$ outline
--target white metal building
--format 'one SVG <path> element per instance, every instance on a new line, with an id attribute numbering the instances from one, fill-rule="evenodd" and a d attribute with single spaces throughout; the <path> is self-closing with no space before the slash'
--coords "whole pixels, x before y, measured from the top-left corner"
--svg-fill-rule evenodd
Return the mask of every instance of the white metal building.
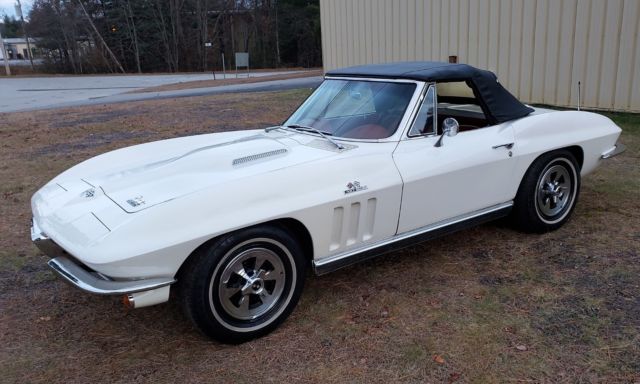
<path id="1" fill-rule="evenodd" d="M 640 0 L 320 0 L 321 10 L 323 61 L 325 70 L 359 64 L 419 60 L 447 61 L 454 55 L 459 63 L 466 63 L 495 72 L 502 84 L 524 102 L 574 107 L 578 102 L 578 81 L 581 82 L 582 105 L 586 108 L 640 112 Z"/>

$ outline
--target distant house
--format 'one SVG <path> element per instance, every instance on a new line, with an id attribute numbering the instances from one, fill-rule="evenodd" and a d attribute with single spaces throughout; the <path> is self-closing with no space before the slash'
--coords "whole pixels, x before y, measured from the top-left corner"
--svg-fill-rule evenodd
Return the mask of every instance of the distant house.
<path id="1" fill-rule="evenodd" d="M 14 60 L 29 60 L 27 42 L 25 38 L 4 38 L 5 50 L 9 59 Z M 34 58 L 37 56 L 37 46 L 36 39 L 30 37 L 29 41 Z M 0 58 L 3 58 L 2 54 L 2 50 L 0 50 Z"/>

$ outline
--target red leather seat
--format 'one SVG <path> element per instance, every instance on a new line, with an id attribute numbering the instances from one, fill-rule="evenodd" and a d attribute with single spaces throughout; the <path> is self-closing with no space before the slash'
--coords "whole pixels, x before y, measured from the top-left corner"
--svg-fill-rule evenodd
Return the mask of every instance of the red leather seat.
<path id="1" fill-rule="evenodd" d="M 348 131 L 346 135 L 350 138 L 361 139 L 381 139 L 389 137 L 389 132 L 383 126 L 375 124 L 365 124 L 354 128 Z"/>

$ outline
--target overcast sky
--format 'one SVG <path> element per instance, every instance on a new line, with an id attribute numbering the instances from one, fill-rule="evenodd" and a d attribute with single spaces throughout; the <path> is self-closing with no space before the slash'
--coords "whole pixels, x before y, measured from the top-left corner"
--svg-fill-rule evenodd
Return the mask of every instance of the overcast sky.
<path id="1" fill-rule="evenodd" d="M 14 0 L 0 0 L 0 18 L 4 16 L 5 14 L 11 16 L 15 16 L 14 4 L 17 2 Z M 21 0 L 22 3 L 23 13 L 26 18 L 26 14 L 27 15 L 31 5 L 31 1 L 25 0 Z"/>

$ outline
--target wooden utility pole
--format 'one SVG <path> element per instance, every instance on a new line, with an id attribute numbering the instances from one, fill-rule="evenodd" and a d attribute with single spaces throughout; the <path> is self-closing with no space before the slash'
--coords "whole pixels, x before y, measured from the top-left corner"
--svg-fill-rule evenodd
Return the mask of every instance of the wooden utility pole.
<path id="1" fill-rule="evenodd" d="M 86 18 L 100 41 L 122 73 L 125 73 L 125 70 L 119 62 L 117 58 L 108 46 L 97 29 L 95 25 L 91 19 L 83 4 L 81 0 L 78 0 L 78 4 L 79 4 Z"/>
<path id="2" fill-rule="evenodd" d="M 20 18 L 24 36 L 26 41 L 28 53 L 28 55 L 30 62 L 32 71 L 34 70 L 34 66 L 31 48 L 30 44 L 30 40 L 28 35 L 22 11 L 21 4 L 20 0 L 17 0 L 16 7 L 16 9 L 17 13 Z"/>
<path id="3" fill-rule="evenodd" d="M 2 55 L 5 67 L 6 75 L 10 77 L 11 73 L 9 63 L 6 51 L 4 45 L 4 41 L 0 32 L 0 53 L 2 53 Z"/>

